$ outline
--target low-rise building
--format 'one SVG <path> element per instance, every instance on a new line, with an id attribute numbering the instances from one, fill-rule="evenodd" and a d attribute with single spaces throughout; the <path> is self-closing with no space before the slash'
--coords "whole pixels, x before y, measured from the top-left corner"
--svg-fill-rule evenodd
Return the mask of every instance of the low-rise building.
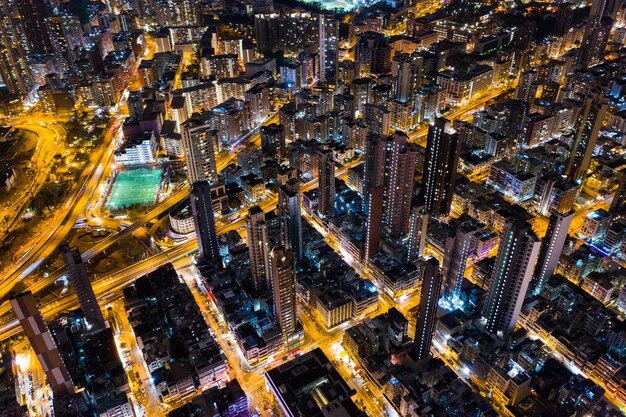
<path id="1" fill-rule="evenodd" d="M 603 209 L 599 209 L 587 214 L 579 231 L 578 234 L 583 238 L 593 242 L 601 242 L 604 240 L 610 221 L 610 214 Z"/>
<path id="2" fill-rule="evenodd" d="M 0 166 L 0 192 L 7 193 L 12 189 L 14 185 L 17 178 L 15 170 L 12 165 L 6 164 Z"/>
<path id="3" fill-rule="evenodd" d="M 202 314 L 187 284 L 180 281 L 177 272 L 170 263 L 137 280 L 133 286 L 124 290 L 124 296 L 130 322 L 145 360 L 148 365 L 160 398 L 164 403 L 173 403 L 189 399 L 195 394 L 197 389 L 206 389 L 223 384 L 227 381 L 229 368 L 228 363 L 219 346 L 213 338 Z"/>
<path id="4" fill-rule="evenodd" d="M 214 387 L 205 391 L 199 396 L 193 399 L 190 404 L 187 404 L 168 413 L 166 417 L 195 417 L 199 415 L 205 416 L 226 417 L 249 417 L 248 409 L 249 403 L 247 396 L 236 379 L 234 379 L 226 384 L 223 388 Z"/>
<path id="5" fill-rule="evenodd" d="M 602 258 L 602 256 L 594 249 L 586 245 L 582 245 L 573 252 L 564 253 L 560 256 L 556 272 L 575 284 L 580 284 L 584 278 L 593 272 L 599 270 Z"/>
<path id="6" fill-rule="evenodd" d="M 129 138 L 121 149 L 115 152 L 114 157 L 115 162 L 123 166 L 146 165 L 154 163 L 158 142 L 154 133 L 147 133 L 140 137 L 133 137 Z"/>
<path id="7" fill-rule="evenodd" d="M 268 388 L 283 413 L 288 416 L 297 416 L 318 417 L 330 415 L 358 417 L 365 416 L 364 412 L 360 411 L 351 399 L 354 392 L 341 377 L 319 347 L 265 373 Z"/>
<path id="8" fill-rule="evenodd" d="M 163 124 L 161 132 L 161 144 L 162 148 L 165 152 L 170 158 L 183 158 L 183 152 L 181 142 L 181 134 L 176 131 L 176 123 L 171 120 L 166 120 Z"/>
<path id="9" fill-rule="evenodd" d="M 415 290 L 418 285 L 423 272 L 421 268 L 412 263 L 407 262 L 403 262 L 398 259 L 381 252 L 370 259 L 369 264 L 374 278 L 378 281 L 379 287 L 383 289 L 392 299 L 397 300 Z"/>
<path id="10" fill-rule="evenodd" d="M 217 130 L 219 135 L 221 145 L 228 149 L 232 146 L 245 134 L 252 128 L 252 121 L 249 104 L 242 100 L 232 97 L 211 109 L 211 122 L 212 128 Z"/>
<path id="11" fill-rule="evenodd" d="M 56 397 L 54 403 L 54 416 L 68 417 L 77 415 L 115 417 L 132 417 L 134 414 L 132 405 L 127 396 L 129 389 L 129 384 L 122 361 L 120 360 L 112 328 L 105 328 L 95 331 L 87 327 L 84 317 L 81 312 L 73 312 L 59 318 L 50 324 L 50 330 L 64 363 L 68 369 L 73 382 L 78 389 L 77 394 L 82 391 L 83 395 L 75 395 L 59 401 Z M 86 400 L 93 407 L 90 414 L 78 412 Z"/>
<path id="12" fill-rule="evenodd" d="M 467 72 L 463 73 L 447 70 L 437 73 L 437 84 L 445 89 L 446 93 L 446 103 L 453 105 L 460 105 L 466 103 L 473 98 L 487 93 L 492 84 L 493 68 L 488 65 L 476 65 Z"/>
<path id="13" fill-rule="evenodd" d="M 184 206 L 177 207 L 170 212 L 169 215 L 170 226 L 173 231 L 178 234 L 185 235 L 191 233 L 195 231 L 195 227 L 193 215 L 191 208 L 189 204 L 182 205 Z"/>
<path id="14" fill-rule="evenodd" d="M 262 179 L 253 174 L 249 174 L 241 177 L 242 188 L 244 189 L 246 198 L 250 203 L 255 203 L 265 198 L 266 194 L 266 190 L 265 183 Z"/>
<path id="15" fill-rule="evenodd" d="M 353 306 L 353 300 L 345 293 L 338 291 L 321 291 L 317 294 L 315 294 L 316 302 L 316 310 L 325 326 L 329 329 L 331 329 L 343 323 L 348 321 L 352 318 Z"/>
<path id="16" fill-rule="evenodd" d="M 18 386 L 16 379 L 13 374 L 13 369 L 12 362 L 13 358 L 9 350 L 0 350 L 0 417 L 24 417 L 29 415 L 26 405 L 21 405 L 18 399 L 16 388 Z"/>
<path id="17" fill-rule="evenodd" d="M 592 272 L 583 280 L 582 288 L 598 300 L 605 304 L 609 303 L 613 294 L 617 288 L 613 283 L 609 274 L 597 272 Z"/>
<path id="18" fill-rule="evenodd" d="M 367 318 L 361 323 L 347 329 L 344 335 L 342 344 L 354 362 L 363 369 L 367 377 L 380 388 L 385 384 L 387 375 L 380 368 L 382 363 L 389 359 L 395 359 L 398 354 L 403 353 L 406 347 L 410 345 L 411 340 L 408 336 L 409 321 L 394 307 L 387 312 L 372 318 Z"/>
<path id="19" fill-rule="evenodd" d="M 487 184 L 491 186 L 506 197 L 515 202 L 521 202 L 533 198 L 535 193 L 536 177 L 529 173 L 518 171 L 506 161 L 499 161 L 491 165 L 487 180 Z"/>
<path id="20" fill-rule="evenodd" d="M 555 210 L 559 213 L 564 214 L 572 210 L 576 199 L 580 190 L 580 185 L 566 179 L 558 174 L 554 173 L 538 178 L 535 190 L 535 201 L 539 212 L 545 216 L 549 215 L 551 211 Z"/>

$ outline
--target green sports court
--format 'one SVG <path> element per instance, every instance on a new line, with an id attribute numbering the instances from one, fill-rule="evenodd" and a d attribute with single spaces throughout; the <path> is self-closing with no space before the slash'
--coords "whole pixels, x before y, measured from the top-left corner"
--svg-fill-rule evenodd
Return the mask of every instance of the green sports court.
<path id="1" fill-rule="evenodd" d="M 120 172 L 115 182 L 107 203 L 107 209 L 114 211 L 136 204 L 143 205 L 151 205 L 155 203 L 163 170 L 160 168 L 149 168 L 145 169 L 141 169 L 125 170 Z"/>

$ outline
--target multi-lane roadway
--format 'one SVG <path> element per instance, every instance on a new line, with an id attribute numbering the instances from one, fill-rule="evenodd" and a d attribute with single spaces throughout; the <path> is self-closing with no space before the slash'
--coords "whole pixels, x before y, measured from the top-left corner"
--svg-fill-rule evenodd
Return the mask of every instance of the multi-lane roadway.
<path id="1" fill-rule="evenodd" d="M 473 100 L 466 105 L 451 109 L 442 116 L 452 121 L 457 120 L 466 120 L 470 118 L 475 111 L 497 99 L 507 92 L 514 85 L 512 84 L 506 86 L 497 88 L 491 89 L 489 93 Z M 409 140 L 422 146 L 426 146 L 426 138 L 428 131 L 428 124 L 408 132 Z"/>
<path id="2" fill-rule="evenodd" d="M 127 227 L 115 234 L 110 235 L 99 242 L 81 255 L 84 262 L 88 261 L 97 255 L 103 252 L 121 240 L 128 237 L 137 230 L 151 220 L 159 216 L 179 203 L 188 195 L 187 190 L 179 190 L 171 195 L 156 207 Z M 64 274 L 65 270 L 61 269 L 39 279 L 26 289 L 36 294 L 52 284 Z M 10 303 L 6 300 L 0 304 L 0 317 L 7 313 L 10 309 Z"/>
<path id="3" fill-rule="evenodd" d="M 50 125 L 34 123 L 20 124 L 14 125 L 15 128 L 28 131 L 37 136 L 38 138 L 36 147 L 30 163 L 33 175 L 29 179 L 28 184 L 22 191 L 20 195 L 14 195 L 9 204 L 6 205 L 0 216 L 0 225 L 4 233 L 7 233 L 15 227 L 20 217 L 24 212 L 28 206 L 32 198 L 44 183 L 50 171 L 52 164 L 54 154 L 58 152 L 58 145 L 65 139 L 65 132 L 63 127 L 57 124 L 50 124 Z"/>
<path id="4" fill-rule="evenodd" d="M 22 256 L 4 272 L 0 285 L 0 298 L 5 297 L 15 284 L 21 281 L 41 265 L 44 260 L 55 250 L 69 232 L 83 211 L 87 203 L 91 199 L 101 180 L 106 167 L 110 164 L 115 148 L 115 144 L 112 138 L 120 123 L 114 122 L 105 134 L 106 147 L 95 153 L 70 195 L 62 207 L 57 208 L 53 223 L 41 237 L 23 252 Z"/>
<path id="5" fill-rule="evenodd" d="M 52 228 L 47 239 L 43 239 L 36 243 L 18 263 L 12 273 L 0 282 L 0 297 L 4 297 L 15 284 L 31 273 L 56 249 L 82 212 L 87 202 L 93 195 L 102 177 L 102 161 L 108 164 L 112 156 L 113 145 L 92 162 L 81 178 L 82 187 L 68 200 L 61 211 L 65 216 L 61 214 L 56 221 L 56 228 Z M 161 205 L 121 232 L 107 238 L 84 254 L 84 259 L 89 259 L 146 223 L 153 214 L 157 215 L 172 207 L 185 197 L 186 191 L 182 190 L 177 192 Z M 506 90 L 502 88 L 494 91 L 490 94 L 479 99 L 464 107 L 453 110 L 446 115 L 451 118 L 458 117 L 481 107 L 502 94 Z M 237 144 L 225 158 L 221 158 L 218 162 L 218 170 L 222 169 L 234 160 L 238 152 L 248 143 L 257 145 L 260 140 L 257 129 L 243 141 Z M 410 133 L 411 140 L 421 142 L 426 135 L 428 127 L 423 127 Z M 278 202 L 275 195 L 260 203 L 261 208 L 267 211 L 273 210 Z M 178 251 L 189 246 L 190 241 L 147 259 L 154 261 L 155 257 L 165 256 L 172 251 Z M 40 290 L 51 284 L 58 277 L 54 275 L 35 285 L 34 290 Z M 337 170 L 336 176 L 344 176 L 348 169 L 361 161 L 358 160 Z M 232 230 L 243 226 L 244 219 L 241 215 L 238 221 L 229 224 L 228 230 Z M 318 186 L 315 180 L 303 185 L 302 191 L 307 191 Z M 148 271 L 145 266 L 150 264 L 145 260 L 136 265 L 142 265 L 136 271 Z M 7 305 L 0 305 L 0 315 L 7 312 Z M 0 339 L 4 338 L 7 323 L 0 331 Z M 266 123 L 270 123 L 276 121 L 276 115 L 272 115 Z M 109 139 L 113 136 L 115 128 L 111 128 Z"/>
<path id="6" fill-rule="evenodd" d="M 191 239 L 181 245 L 170 248 L 160 253 L 147 258 L 129 267 L 99 279 L 93 282 L 94 290 L 98 297 L 102 299 L 114 293 L 111 289 L 118 290 L 131 283 L 137 278 L 155 269 L 164 264 L 188 255 L 197 249 L 196 239 Z M 186 196 L 186 191 L 182 190 L 174 194 L 161 205 L 122 231 L 121 236 L 126 236 L 123 232 L 135 230 L 159 214 L 181 201 Z M 56 301 L 41 307 L 45 317 L 53 317 L 63 311 L 77 307 L 75 294 L 68 294 Z M 0 340 L 4 340 L 19 331 L 18 324 L 15 319 L 8 317 L 0 324 Z M 220 234 L 241 228 L 245 221 L 245 216 L 240 215 L 237 221 L 219 225 L 217 230 Z M 98 244 L 98 249 L 85 252 L 88 257 L 95 256 L 99 250 L 103 250 L 119 240 L 120 232 Z M 277 199 L 276 195 L 272 195 L 259 204 L 264 211 L 274 210 L 277 204 Z M 339 177 L 345 175 L 348 169 L 357 165 L 362 160 L 357 158 L 352 162 L 341 167 L 334 173 Z M 53 276 L 42 279 L 41 283 L 36 283 L 31 290 L 40 290 L 53 282 L 56 278 Z M 312 180 L 302 185 L 302 191 L 305 192 L 317 187 L 317 180 Z M 0 308 L 0 315 L 9 313 L 10 307 L 8 303 L 4 303 Z M 54 250 L 60 241 L 49 251 Z M 241 214 L 246 210 L 244 207 Z"/>
<path id="7" fill-rule="evenodd" d="M 37 268 L 45 258 L 51 254 L 69 231 L 93 196 L 102 179 L 104 166 L 109 166 L 114 148 L 113 144 L 94 157 L 78 183 L 83 185 L 74 191 L 57 218 L 47 237 L 34 245 L 19 261 L 9 276 L 0 282 L 0 297 L 5 296 L 16 282 L 21 280 Z M 133 265 L 101 278 L 91 283 L 100 302 L 104 304 L 116 296 L 120 290 L 129 285 L 138 278 L 168 262 L 172 262 L 178 268 L 184 268 L 192 263 L 190 255 L 198 248 L 195 239 L 191 238 L 183 244 L 166 249 Z M 179 203 L 187 194 L 187 190 L 179 190 L 146 215 L 118 233 L 104 239 L 83 254 L 84 261 L 90 259 L 123 238 L 128 236 L 152 219 Z M 75 294 L 71 293 L 40 307 L 44 318 L 50 319 L 65 311 L 78 307 L 78 302 Z M 7 303 L 0 306 L 0 315 L 5 315 L 4 320 L 0 322 L 0 341 L 21 332 L 18 321 L 9 315 L 9 308 Z M 249 143 L 258 146 L 260 141 L 257 129 L 233 148 L 230 153 L 216 162 L 220 171 L 234 160 L 239 150 Z M 484 105 L 501 94 L 501 90 L 477 100 L 468 106 L 449 112 L 447 116 L 452 118 L 461 116 Z M 356 387 L 360 397 L 371 411 L 380 416 L 385 412 L 380 403 L 374 403 L 371 396 L 364 393 L 363 385 Z M 242 210 L 236 221 L 225 224 L 218 224 L 218 233 L 225 233 L 229 231 L 242 228 L 246 219 Z M 337 357 L 337 347 L 341 333 L 336 331 L 337 335 L 323 342 L 323 348 L 330 357 Z M 238 372 L 237 376 L 246 380 L 248 387 L 262 387 L 262 377 L 256 372 L 247 377 Z M 276 207 L 277 197 L 273 194 L 259 204 L 263 210 L 270 211 Z M 53 282 L 58 277 L 54 274 L 34 284 L 32 290 L 39 291 Z M 427 132 L 427 126 L 410 133 L 411 140 L 421 143 Z M 357 160 L 336 170 L 336 177 L 344 176 L 349 168 L 361 162 Z M 301 186 L 303 192 L 317 187 L 317 181 L 313 180 Z M 305 328 L 308 335 L 315 335 L 315 327 L 305 319 Z M 275 121 L 277 115 L 273 115 L 267 122 Z M 112 138 L 116 128 L 112 127 L 110 133 Z"/>

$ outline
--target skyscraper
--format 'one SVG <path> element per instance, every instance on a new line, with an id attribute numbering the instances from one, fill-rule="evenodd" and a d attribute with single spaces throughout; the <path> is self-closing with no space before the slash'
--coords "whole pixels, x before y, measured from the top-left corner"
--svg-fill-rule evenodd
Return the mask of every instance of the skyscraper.
<path id="1" fill-rule="evenodd" d="M 66 266 L 69 279 L 75 291 L 84 316 L 87 322 L 95 330 L 105 328 L 105 321 L 103 317 L 98 303 L 80 254 L 77 247 L 70 248 L 69 243 L 65 242 L 58 247 Z"/>
<path id="2" fill-rule="evenodd" d="M 269 258 L 269 245 L 267 235 L 267 229 L 265 216 L 265 212 L 258 206 L 252 206 L 249 210 L 246 220 L 247 241 L 249 250 L 251 277 L 254 288 L 260 291 L 264 291 L 269 288 L 269 270 L 268 266 Z"/>
<path id="3" fill-rule="evenodd" d="M 390 127 L 391 114 L 385 105 L 375 105 L 367 103 L 363 105 L 363 120 L 368 127 L 369 134 L 386 135 L 389 133 Z"/>
<path id="4" fill-rule="evenodd" d="M 0 2 L 0 23 L 3 29 L 0 35 L 0 75 L 10 95 L 24 95 L 32 90 L 34 83 L 30 69 L 26 59 L 26 54 L 19 40 L 19 35 L 16 30 L 16 22 L 6 2 Z"/>
<path id="5" fill-rule="evenodd" d="M 253 3 L 253 13 L 270 13 L 274 12 L 274 9 L 273 0 L 255 0 Z"/>
<path id="6" fill-rule="evenodd" d="M 367 77 L 372 74 L 386 74 L 390 72 L 391 50 L 385 35 L 381 33 L 370 31 L 359 34 L 354 51 L 355 73 L 355 78 L 362 77 Z"/>
<path id="7" fill-rule="evenodd" d="M 324 149 L 319 152 L 318 174 L 318 182 L 319 186 L 318 191 L 318 212 L 324 216 L 331 216 L 334 212 L 335 188 L 335 165 L 333 151 L 329 149 Z"/>
<path id="8" fill-rule="evenodd" d="M 423 281 L 418 312 L 416 320 L 416 327 L 415 336 L 412 349 L 416 356 L 415 360 L 420 360 L 425 358 L 429 355 L 436 322 L 436 315 L 441 286 L 441 276 L 438 261 L 434 258 L 430 258 L 424 262 Z"/>
<path id="9" fill-rule="evenodd" d="M 255 29 L 255 36 L 257 51 L 261 53 L 272 50 L 279 42 L 279 35 L 278 31 L 280 16 L 278 13 L 256 13 L 254 17 Z"/>
<path id="10" fill-rule="evenodd" d="M 574 12 L 574 3 L 563 3 L 558 6 L 558 10 L 556 14 L 556 20 L 554 30 L 554 35 L 559 36 L 564 36 L 571 29 L 573 20 Z"/>
<path id="11" fill-rule="evenodd" d="M 540 246 L 540 241 L 526 221 L 514 217 L 507 220 L 504 225 L 496 258 L 490 278 L 486 303 L 484 304 L 483 315 L 486 319 L 485 329 L 488 333 L 507 335 L 514 330 L 529 284 Z"/>
<path id="12" fill-rule="evenodd" d="M 290 247 L 298 264 L 302 259 L 302 231 L 301 208 L 301 201 L 300 182 L 296 179 L 291 179 L 288 183 L 281 186 L 278 192 L 278 213 L 280 220 L 280 224 L 281 240 L 282 244 Z"/>
<path id="13" fill-rule="evenodd" d="M 538 209 L 539 213 L 545 216 L 549 215 L 552 210 L 555 210 L 562 214 L 566 213 L 572 210 L 580 189 L 581 185 L 557 173 L 552 173 L 542 177 L 538 178 L 535 191 L 536 195 L 540 196 L 539 200 Z"/>
<path id="14" fill-rule="evenodd" d="M 365 260 L 368 260 L 379 252 L 382 234 L 382 224 L 383 202 L 384 193 L 382 187 L 375 187 L 365 191 L 367 203 L 366 223 L 366 233 L 364 253 Z"/>
<path id="15" fill-rule="evenodd" d="M 412 207 L 410 218 L 409 237 L 407 251 L 407 262 L 415 262 L 423 256 L 426 243 L 426 238 L 429 219 L 429 216 L 423 204 L 417 204 Z"/>
<path id="16" fill-rule="evenodd" d="M 154 12 L 158 26 L 191 26 L 198 25 L 199 16 L 197 4 L 192 0 L 171 0 L 169 1 L 153 1 L 151 2 L 155 10 Z"/>
<path id="17" fill-rule="evenodd" d="M 321 82 L 325 82 L 330 85 L 335 85 L 337 81 L 338 55 L 339 24 L 334 15 L 321 13 L 318 15 L 319 23 L 319 78 Z"/>
<path id="18" fill-rule="evenodd" d="M 415 95 L 421 84 L 422 70 L 422 56 L 418 54 L 398 54 L 393 58 L 391 66 L 391 72 L 394 84 L 395 99 L 402 103 L 413 103 L 415 99 Z"/>
<path id="19" fill-rule="evenodd" d="M 17 0 L 17 10 L 19 14 L 26 39 L 28 42 L 28 49 L 30 53 L 50 54 L 54 52 L 46 26 L 45 18 L 48 14 L 44 0 Z"/>
<path id="20" fill-rule="evenodd" d="M 59 15 L 49 17 L 45 19 L 45 22 L 54 52 L 55 64 L 57 70 L 62 77 L 70 72 L 70 68 L 78 57 L 77 45 L 81 44 L 83 33 L 79 19 L 75 16 L 68 13 L 64 13 Z"/>
<path id="21" fill-rule="evenodd" d="M 452 230 L 450 235 L 447 237 L 442 268 L 444 280 L 444 297 L 447 299 L 452 299 L 460 294 L 462 284 L 467 264 L 468 259 L 475 249 L 475 234 L 477 227 L 475 221 L 468 220 Z"/>
<path id="22" fill-rule="evenodd" d="M 597 141 L 602 124 L 607 112 L 608 106 L 608 100 L 600 89 L 596 89 L 583 99 L 582 108 L 579 114 L 576 127 L 575 140 L 571 150 L 566 172 L 570 179 L 579 183 L 583 180 L 589 166 L 595 145 Z"/>
<path id="23" fill-rule="evenodd" d="M 532 103 L 536 96 L 538 88 L 537 79 L 538 76 L 537 71 L 523 71 L 520 75 L 517 87 L 516 86 L 515 97 L 517 100 L 521 100 L 527 103 Z"/>
<path id="24" fill-rule="evenodd" d="M 172 4 L 175 13 L 173 13 L 173 20 L 170 24 L 173 26 L 195 26 L 199 24 L 200 17 L 199 16 L 199 9 L 197 3 L 193 0 L 179 0 L 171 2 L 162 2 L 168 4 Z"/>
<path id="25" fill-rule="evenodd" d="M 621 170 L 617 171 L 616 176 L 618 187 L 614 195 L 609 211 L 614 216 L 622 211 L 626 202 L 626 163 Z"/>
<path id="26" fill-rule="evenodd" d="M 20 66 L 18 61 L 20 58 L 17 51 L 12 48 L 11 41 L 4 30 L 0 35 L 0 75 L 8 91 L 12 95 L 21 95 L 26 94 L 33 85 L 30 73 L 26 66 Z M 23 73 L 20 68 L 24 68 Z"/>
<path id="27" fill-rule="evenodd" d="M 281 158 L 285 158 L 286 154 L 285 134 L 284 125 L 274 123 L 266 126 L 261 126 L 260 131 L 262 153 L 264 157 L 273 157 L 278 155 Z"/>
<path id="28" fill-rule="evenodd" d="M 619 12 L 622 8 L 622 1 L 620 0 L 606 0 L 604 10 L 604 15 L 609 17 L 614 20 L 616 20 Z"/>
<path id="29" fill-rule="evenodd" d="M 192 118 L 183 123 L 182 128 L 182 136 L 181 141 L 186 164 L 189 183 L 192 184 L 198 181 L 207 181 L 214 183 L 217 179 L 217 171 L 215 159 L 215 154 L 217 139 L 217 135 L 216 131 L 212 130 L 210 124 L 204 124 L 199 119 Z"/>
<path id="30" fill-rule="evenodd" d="M 409 221 L 415 176 L 415 168 L 417 161 L 418 152 L 415 146 L 408 143 L 408 137 L 404 132 L 396 131 L 392 136 L 388 144 L 385 192 L 386 205 L 384 207 L 383 218 L 389 230 L 391 237 L 396 238 L 409 232 Z"/>
<path id="31" fill-rule="evenodd" d="M 74 393 L 74 388 L 73 383 L 48 328 L 43 319 L 32 293 L 25 292 L 10 300 L 11 305 L 21 326 L 29 341 L 44 371 L 46 378 L 55 397 L 60 397 Z"/>
<path id="32" fill-rule="evenodd" d="M 288 336 L 294 333 L 296 326 L 296 317 L 295 278 L 295 262 L 293 252 L 288 248 L 282 245 L 274 247 L 271 252 L 269 258 L 270 273 L 274 304 L 275 315 L 278 325 L 283 336 Z"/>
<path id="33" fill-rule="evenodd" d="M 562 214 L 555 211 L 551 214 L 548 227 L 547 232 L 542 241 L 536 267 L 535 267 L 532 280 L 533 285 L 532 290 L 533 295 L 539 294 L 556 269 L 562 251 L 567 238 L 570 225 L 573 218 L 573 212 Z"/>
<path id="34" fill-rule="evenodd" d="M 215 260 L 219 259 L 219 255 L 216 231 L 211 192 L 211 184 L 207 181 L 200 181 L 193 183 L 190 193 L 190 199 L 200 256 L 207 261 Z"/>
<path id="35" fill-rule="evenodd" d="M 409 232 L 409 221 L 418 151 L 414 145 L 408 143 L 408 137 L 404 132 L 396 131 L 392 136 L 377 135 L 370 135 L 367 139 L 365 148 L 364 191 L 383 186 L 383 219 L 391 237 L 396 238 Z M 365 197 L 364 212 L 369 213 L 369 199 Z"/>
<path id="36" fill-rule="evenodd" d="M 421 193 L 429 214 L 436 217 L 449 215 L 455 185 L 457 165 L 458 165 L 460 148 L 458 134 L 451 128 L 450 121 L 440 116 L 429 126 L 426 151 L 425 164 Z"/>
<path id="37" fill-rule="evenodd" d="M 587 20 L 583 37 L 580 48 L 579 63 L 583 69 L 598 64 L 603 57 L 610 33 L 611 28 L 614 20 L 609 16 L 605 16 L 606 0 L 593 0 L 591 6 L 590 14 Z"/>
<path id="38" fill-rule="evenodd" d="M 370 189 L 380 187 L 380 188 L 384 187 L 386 150 L 386 135 L 368 135 L 365 142 L 364 161 L 363 187 L 365 193 Z M 368 213 L 369 208 L 368 205 L 369 203 L 367 198 L 364 198 L 364 213 Z"/>

